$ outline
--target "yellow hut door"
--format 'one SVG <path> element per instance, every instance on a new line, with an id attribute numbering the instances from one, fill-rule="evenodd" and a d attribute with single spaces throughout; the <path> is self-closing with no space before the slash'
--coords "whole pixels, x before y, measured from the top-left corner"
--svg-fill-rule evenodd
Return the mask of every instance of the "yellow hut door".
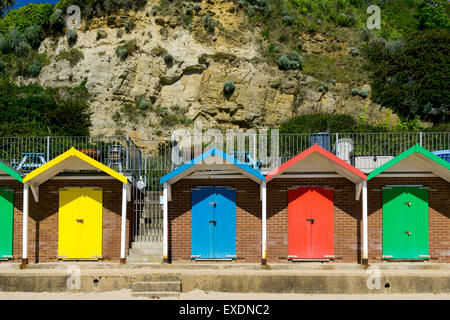
<path id="1" fill-rule="evenodd" d="M 102 257 L 102 211 L 103 207 L 102 198 L 102 189 L 96 188 L 66 188 L 59 190 L 59 208 L 58 257 L 61 259 L 98 259 Z"/>

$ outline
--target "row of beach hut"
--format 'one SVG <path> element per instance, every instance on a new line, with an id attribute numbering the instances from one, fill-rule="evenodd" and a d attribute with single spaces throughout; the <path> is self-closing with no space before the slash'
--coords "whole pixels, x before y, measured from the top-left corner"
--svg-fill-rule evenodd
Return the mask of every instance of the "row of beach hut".
<path id="1" fill-rule="evenodd" d="M 165 262 L 177 261 L 206 260 L 276 263 L 292 261 L 329 261 L 363 263 L 387 261 L 417 261 L 450 262 L 450 164 L 417 144 L 367 175 L 316 144 L 267 174 L 263 174 L 251 165 L 242 162 L 214 147 L 162 177 L 160 181 L 163 186 L 163 257 Z M 132 179 L 116 172 L 73 148 L 24 177 L 4 163 L 0 162 L 0 260 L 23 262 L 48 262 L 62 260 L 108 260 L 125 262 L 131 242 L 132 201 L 131 192 L 139 192 L 133 186 Z"/>

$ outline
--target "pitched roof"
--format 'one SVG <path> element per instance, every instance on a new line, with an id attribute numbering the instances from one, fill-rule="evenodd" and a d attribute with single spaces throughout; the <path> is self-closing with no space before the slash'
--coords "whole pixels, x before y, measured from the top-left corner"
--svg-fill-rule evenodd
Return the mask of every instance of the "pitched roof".
<path id="1" fill-rule="evenodd" d="M 318 155 L 327 161 L 327 167 L 322 169 L 324 171 L 332 166 L 334 170 L 355 183 L 360 181 L 367 180 L 366 175 L 361 171 L 336 156 L 318 145 L 316 144 L 286 162 L 273 170 L 267 174 L 266 178 L 266 182 L 270 181 L 280 175 L 284 172 L 288 171 L 294 165 L 303 161 L 307 158 L 313 155 Z"/>
<path id="2" fill-rule="evenodd" d="M 449 163 L 431 152 L 417 144 L 416 145 L 407 150 L 386 163 L 371 172 L 368 176 L 368 180 L 369 180 L 386 171 L 387 170 L 392 169 L 393 166 L 403 161 L 409 157 L 414 157 L 415 165 L 418 169 L 425 168 L 448 181 L 450 181 L 450 163 Z"/>
<path id="3" fill-rule="evenodd" d="M 214 163 L 210 164 L 206 160 L 211 157 L 218 157 L 226 162 L 224 164 L 233 165 L 243 174 L 254 180 L 260 181 L 264 181 L 264 176 L 257 170 L 246 164 L 241 162 L 235 158 L 227 154 L 218 148 L 214 147 L 201 155 L 186 163 L 164 176 L 160 180 L 161 184 L 179 179 L 193 171 L 196 166 L 202 165 L 213 166 L 218 164 Z"/>
<path id="4" fill-rule="evenodd" d="M 35 185 L 40 185 L 58 174 L 62 171 L 69 170 L 99 170 L 115 178 L 123 183 L 127 184 L 128 181 L 126 177 L 113 170 L 72 147 L 72 148 L 25 176 L 23 181 L 31 183 Z"/>
<path id="5" fill-rule="evenodd" d="M 23 181 L 23 179 L 20 173 L 14 169 L 4 162 L 0 160 L 0 175 L 6 174 L 12 177 L 18 181 L 22 183 Z"/>

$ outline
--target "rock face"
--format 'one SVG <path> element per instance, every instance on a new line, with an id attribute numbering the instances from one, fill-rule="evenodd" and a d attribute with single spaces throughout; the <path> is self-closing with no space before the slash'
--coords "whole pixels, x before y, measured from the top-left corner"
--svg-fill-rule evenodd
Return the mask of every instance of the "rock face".
<path id="1" fill-rule="evenodd" d="M 260 31 L 243 29 L 247 18 L 243 13 L 235 11 L 233 1 L 201 2 L 201 9 L 187 26 L 175 16 L 162 13 L 151 14 L 156 1 L 149 1 L 148 6 L 139 12 L 122 13 L 118 16 L 95 19 L 78 31 L 78 42 L 70 49 L 65 37 L 44 40 L 39 52 L 46 52 L 51 61 L 43 70 L 38 80 L 42 86 L 74 86 L 87 79 L 86 85 L 91 95 L 92 135 L 104 135 L 127 134 L 135 138 L 151 139 L 158 135 L 167 134 L 177 128 L 191 126 L 193 120 L 201 119 L 205 127 L 228 128 L 268 128 L 276 126 L 295 115 L 310 112 L 345 113 L 355 116 L 366 110 L 373 121 L 383 119 L 384 115 L 370 101 L 333 91 L 320 92 L 317 87 L 317 81 L 298 70 L 281 71 L 272 63 L 264 62 L 261 58 L 261 46 Z M 77 49 L 83 53 L 84 58 L 72 67 L 67 60 L 57 59 L 59 52 Z M 316 44 L 326 40 L 321 36 L 307 38 L 303 50 L 321 51 Z M 206 14 L 212 16 L 217 24 L 214 34 L 208 33 L 202 25 Z M 116 52 L 119 46 L 127 47 L 134 40 L 138 48 L 129 51 L 127 58 L 121 59 Z M 227 81 L 233 81 L 236 90 L 230 95 L 224 95 L 223 85 Z M 128 34 L 123 27 L 126 20 L 134 22 L 135 26 Z M 124 104 L 138 116 L 131 118 L 124 111 Z M 150 107 L 142 109 L 139 104 L 143 99 L 150 102 Z M 337 83 L 336 88 L 343 87 L 347 85 Z"/>

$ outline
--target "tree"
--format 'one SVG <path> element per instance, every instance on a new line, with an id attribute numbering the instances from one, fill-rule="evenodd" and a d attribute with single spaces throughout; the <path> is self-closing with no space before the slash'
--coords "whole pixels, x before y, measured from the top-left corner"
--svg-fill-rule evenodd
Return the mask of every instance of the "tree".
<path id="1" fill-rule="evenodd" d="M 0 0 L 0 17 L 3 17 L 5 13 L 15 5 L 16 1 L 14 0 Z"/>
<path id="2" fill-rule="evenodd" d="M 89 94 L 85 86 L 85 82 L 76 87 L 70 88 L 43 88 L 34 84 L 23 86 L 19 86 L 12 82 L 7 78 L 0 78 L 0 136 L 41 136 L 48 135 L 71 136 L 80 136 L 89 135 L 89 128 L 91 124 L 89 108 L 87 101 Z"/>
<path id="3" fill-rule="evenodd" d="M 377 102 L 394 110 L 397 114 L 406 119 L 413 119 L 417 117 L 435 123 L 444 123 L 450 120 L 450 92 L 447 87 L 450 82 L 450 59 L 448 54 L 450 34 L 449 29 L 439 28 L 416 31 L 408 36 L 404 41 L 403 45 L 389 41 L 378 39 L 369 43 L 369 58 L 372 63 L 371 67 L 373 72 L 372 83 L 372 96 Z"/>

